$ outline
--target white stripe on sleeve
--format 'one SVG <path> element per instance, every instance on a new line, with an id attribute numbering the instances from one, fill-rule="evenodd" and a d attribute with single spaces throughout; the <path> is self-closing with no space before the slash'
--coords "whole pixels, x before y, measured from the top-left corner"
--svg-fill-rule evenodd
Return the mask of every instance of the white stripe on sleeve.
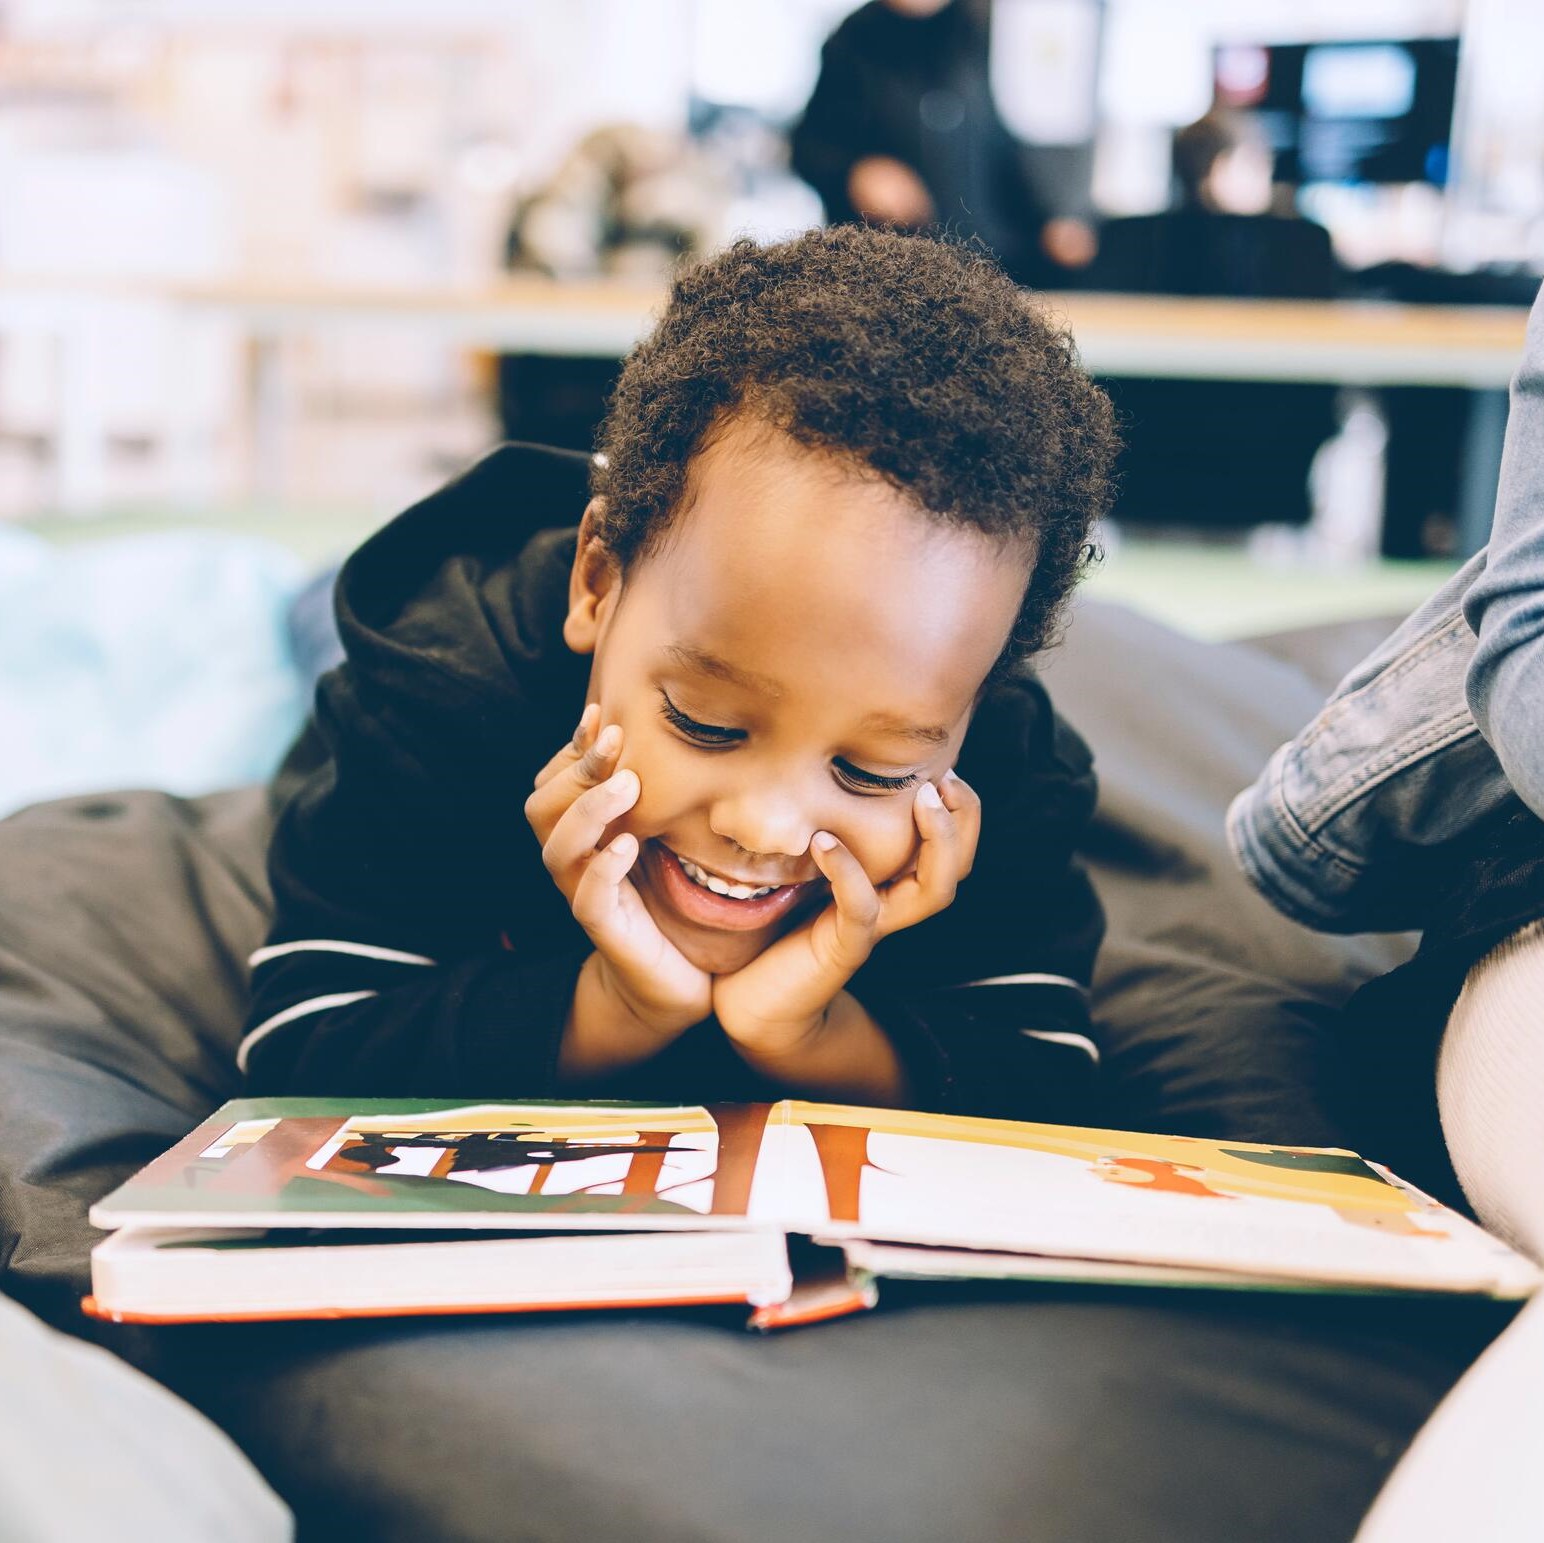
<path id="1" fill-rule="evenodd" d="M 250 1051 L 253 1045 L 275 1029 L 306 1015 L 377 996 L 379 992 L 372 990 L 332 994 L 310 999 L 291 1006 L 270 1017 L 250 1031 L 242 1040 L 236 1054 L 237 1069 L 245 1074 Z"/>
<path id="2" fill-rule="evenodd" d="M 962 983 L 951 989 L 969 989 L 975 987 L 987 987 L 1025 985 L 1052 985 L 1070 988 L 1085 997 L 1089 994 L 1087 987 L 1073 978 L 1047 973 L 1019 973 L 979 979 Z"/>
<path id="3" fill-rule="evenodd" d="M 1020 1029 L 1020 1033 L 1023 1037 L 1061 1044 L 1082 1050 L 1086 1054 L 1097 1064 L 1101 1059 L 1098 1047 L 1088 1036 L 1070 1031 Z"/>
<path id="4" fill-rule="evenodd" d="M 297 952 L 314 951 L 342 953 L 375 960 L 431 967 L 438 962 L 426 956 L 379 946 L 341 940 L 321 939 L 308 939 L 261 947 L 249 956 L 248 965 L 254 968 L 276 958 Z"/>

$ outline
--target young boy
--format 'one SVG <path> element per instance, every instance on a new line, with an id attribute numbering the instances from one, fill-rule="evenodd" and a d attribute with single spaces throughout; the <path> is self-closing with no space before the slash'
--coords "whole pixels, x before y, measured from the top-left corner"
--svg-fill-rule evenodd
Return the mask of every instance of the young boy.
<path id="1" fill-rule="evenodd" d="M 282 813 L 270 856 L 276 911 L 270 942 L 253 956 L 253 1010 L 238 1058 L 252 1092 L 520 1098 L 562 1094 L 693 1102 L 783 1095 L 1067 1118 L 1090 1076 L 1086 989 L 1103 919 L 1073 853 L 1095 799 L 1089 754 L 1017 663 L 1047 643 L 1109 493 L 1114 441 L 1107 401 L 1076 367 L 1069 345 L 983 255 L 921 238 L 847 227 L 763 248 L 744 241 L 680 279 L 657 330 L 627 361 L 594 459 L 508 444 L 386 527 L 346 563 L 336 593 L 347 662 L 320 685 L 316 714 L 326 753 Z"/>

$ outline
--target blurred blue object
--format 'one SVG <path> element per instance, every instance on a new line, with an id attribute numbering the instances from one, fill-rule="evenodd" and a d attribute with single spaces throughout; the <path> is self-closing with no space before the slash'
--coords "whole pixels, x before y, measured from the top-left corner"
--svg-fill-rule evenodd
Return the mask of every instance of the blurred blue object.
<path id="1" fill-rule="evenodd" d="M 343 661 L 344 653 L 333 609 L 333 593 L 342 561 L 334 561 L 318 571 L 295 596 L 288 613 L 288 632 L 293 658 L 308 695 L 321 675 Z"/>
<path id="2" fill-rule="evenodd" d="M 140 785 L 189 794 L 262 780 L 270 774 L 304 719 L 310 685 L 297 666 L 288 635 L 288 611 L 305 578 L 305 565 L 292 552 L 265 541 L 208 531 L 181 530 L 57 546 L 32 533 L 0 528 L 0 814 L 47 797 Z"/>

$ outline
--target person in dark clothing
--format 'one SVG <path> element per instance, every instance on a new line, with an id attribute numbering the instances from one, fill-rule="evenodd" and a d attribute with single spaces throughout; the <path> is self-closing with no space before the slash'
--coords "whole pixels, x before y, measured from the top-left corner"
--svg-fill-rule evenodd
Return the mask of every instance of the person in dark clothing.
<path id="1" fill-rule="evenodd" d="M 985 257 L 954 244 L 848 226 L 766 248 L 745 241 L 678 279 L 659 327 L 628 359 L 596 458 L 508 444 L 383 529 L 343 567 L 335 597 L 346 660 L 319 685 L 315 737 L 295 753 L 312 764 L 281 812 L 270 856 L 276 918 L 253 960 L 253 1008 L 237 1059 L 253 1092 L 500 1097 L 564 1093 L 683 1102 L 805 1095 L 1075 1120 L 1092 1083 L 1086 990 L 1103 918 L 1074 853 L 1095 801 L 1090 756 L 1022 663 L 1050 640 L 1108 494 L 1114 441 L 1107 401 L 1075 364 L 1071 346 Z"/>
<path id="2" fill-rule="evenodd" d="M 1272 153 L 1244 118 L 1217 109 L 1175 133 L 1172 161 L 1181 198 L 1177 207 L 1159 213 L 1110 219 L 1100 230 L 1098 256 L 1087 272 L 1088 286 L 1104 290 L 1261 298 L 1332 298 L 1340 285 L 1340 272 L 1327 230 L 1308 218 L 1271 213 Z"/>
<path id="3" fill-rule="evenodd" d="M 1122 491 L 1118 519 L 1188 526 L 1234 526 L 1268 522 L 1303 524 L 1310 516 L 1307 479 L 1313 456 L 1337 428 L 1335 388 L 1316 384 L 1129 379 L 1109 383 L 1123 427 Z M 1256 298 L 1330 299 L 1342 280 L 1327 230 L 1306 218 L 1270 213 L 1272 154 L 1244 118 L 1216 109 L 1176 134 L 1172 158 L 1182 201 L 1161 213 L 1112 219 L 1100 231 L 1098 255 L 1084 276 L 1087 288 L 1106 291 Z"/>
<path id="4" fill-rule="evenodd" d="M 990 96 L 987 31 L 966 5 L 928 0 L 872 0 L 845 19 L 824 45 L 816 86 L 791 139 L 792 168 L 820 194 L 829 222 L 865 221 L 915 230 L 938 224 L 956 235 L 978 237 L 1018 283 L 1049 287 L 1092 254 L 1091 236 L 1082 221 L 1051 215 L 1034 192 L 1021 147 L 1002 122 Z"/>

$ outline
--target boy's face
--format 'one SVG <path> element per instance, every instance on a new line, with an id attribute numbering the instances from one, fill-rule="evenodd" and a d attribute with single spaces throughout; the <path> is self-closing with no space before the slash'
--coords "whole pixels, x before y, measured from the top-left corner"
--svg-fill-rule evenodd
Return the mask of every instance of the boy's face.
<path id="1" fill-rule="evenodd" d="M 690 465 L 685 504 L 660 545 L 622 578 L 585 520 L 564 637 L 576 652 L 594 654 L 588 696 L 625 733 L 621 764 L 638 773 L 642 794 L 606 837 L 630 830 L 641 844 L 632 879 L 660 930 L 693 964 L 716 975 L 738 970 L 823 900 L 829 891 L 808 850 L 817 830 L 837 835 L 877 886 L 908 870 L 918 849 L 912 801 L 923 781 L 939 781 L 955 762 L 980 687 L 1009 635 L 1027 580 L 1025 557 L 1014 545 L 922 515 L 895 491 L 752 421 L 734 420 Z M 740 897 L 713 893 L 708 878 L 740 887 Z"/>

